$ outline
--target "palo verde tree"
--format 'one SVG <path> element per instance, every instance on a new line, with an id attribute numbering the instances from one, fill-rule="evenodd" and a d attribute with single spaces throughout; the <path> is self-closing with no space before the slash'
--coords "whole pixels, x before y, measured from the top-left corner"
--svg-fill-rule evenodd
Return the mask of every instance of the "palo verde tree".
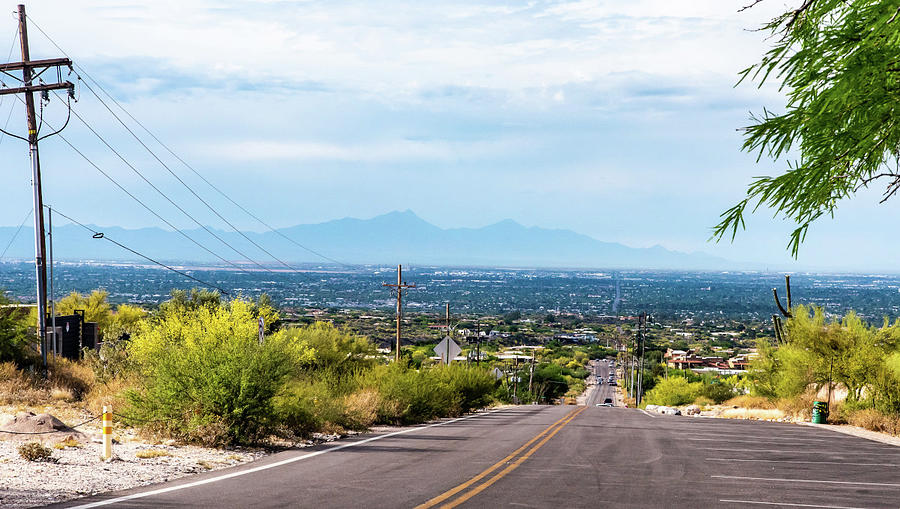
<path id="1" fill-rule="evenodd" d="M 792 232 L 788 246 L 795 257 L 811 223 L 824 215 L 833 215 L 839 201 L 878 181 L 886 184 L 881 202 L 886 201 L 900 190 L 900 8 L 897 3 L 878 0 L 803 0 L 797 8 L 787 11 L 764 25 L 763 30 L 772 33 L 773 46 L 759 62 L 742 71 L 741 81 L 749 78 L 761 86 L 770 80 L 778 80 L 788 101 L 782 114 L 767 109 L 752 118 L 753 124 L 745 128 L 744 150 L 777 160 L 785 160 L 788 169 L 782 175 L 757 177 L 750 185 L 745 198 L 723 213 L 713 235 L 718 240 L 730 233 L 732 241 L 740 228 L 744 228 L 744 213 L 748 206 L 753 210 L 764 204 L 796 223 L 797 228 Z"/>

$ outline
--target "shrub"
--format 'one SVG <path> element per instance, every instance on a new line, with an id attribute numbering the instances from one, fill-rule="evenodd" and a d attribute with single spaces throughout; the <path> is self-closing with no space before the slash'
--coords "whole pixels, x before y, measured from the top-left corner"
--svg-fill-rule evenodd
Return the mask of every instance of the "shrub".
<path id="1" fill-rule="evenodd" d="M 740 395 L 727 400 L 724 404 L 737 407 L 751 409 L 773 409 L 777 406 L 772 401 L 767 398 L 760 396 Z"/>
<path id="2" fill-rule="evenodd" d="M 141 375 L 141 386 L 126 393 L 130 404 L 125 416 L 138 423 L 156 421 L 147 428 L 186 440 L 220 445 L 258 440 L 274 426 L 273 400 L 282 388 L 288 375 L 311 357 L 310 349 L 280 333 L 268 336 L 262 345 L 257 342 L 257 323 L 250 303 L 239 299 L 220 306 L 169 307 L 167 312 L 156 320 L 145 322 L 131 341 L 129 352 Z"/>
<path id="3" fill-rule="evenodd" d="M 49 462 L 53 461 L 51 449 L 42 445 L 41 443 L 35 442 L 27 442 L 27 443 L 20 445 L 17 450 L 21 457 L 28 461 L 35 462 Z"/>
<path id="4" fill-rule="evenodd" d="M 147 459 L 159 457 L 168 457 L 172 456 L 172 453 L 166 450 L 162 449 L 144 449 L 136 452 L 135 454 L 136 458 Z"/>
<path id="5" fill-rule="evenodd" d="M 28 314 L 21 309 L 13 308 L 3 308 L 0 312 L 0 362 L 11 361 L 21 366 L 28 363 L 28 359 L 34 352 L 29 346 L 32 340 L 27 333 Z M 10 300 L 0 291 L 0 306 L 11 304 Z"/>
<path id="6" fill-rule="evenodd" d="M 896 436 L 900 431 L 900 421 L 899 417 L 886 415 L 875 409 L 870 409 L 856 410 L 850 414 L 848 420 L 849 424 L 863 428 L 872 431 L 888 433 Z"/>
<path id="7" fill-rule="evenodd" d="M 704 383 L 700 391 L 700 395 L 708 398 L 712 400 L 716 403 L 721 403 L 735 396 L 735 387 L 730 384 L 722 382 L 715 382 L 713 383 Z"/>
<path id="8" fill-rule="evenodd" d="M 685 379 L 680 377 L 674 377 L 667 380 L 661 380 L 654 388 L 647 392 L 643 402 L 650 404 L 672 406 L 676 406 L 688 404 L 694 401 L 700 394 L 703 387 L 703 382 L 689 382 Z"/>
<path id="9" fill-rule="evenodd" d="M 698 396 L 693 402 L 693 404 L 698 406 L 701 407 L 705 407 L 714 404 L 715 402 L 711 399 L 705 396 Z"/>

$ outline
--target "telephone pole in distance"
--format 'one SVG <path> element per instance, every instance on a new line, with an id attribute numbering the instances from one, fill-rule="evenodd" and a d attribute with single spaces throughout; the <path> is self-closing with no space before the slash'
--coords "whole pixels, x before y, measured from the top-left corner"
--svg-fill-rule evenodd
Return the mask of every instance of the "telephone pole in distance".
<path id="1" fill-rule="evenodd" d="M 41 177 L 38 150 L 39 135 L 35 112 L 34 92 L 41 92 L 44 97 L 50 90 L 68 89 L 71 98 L 74 90 L 74 83 L 62 80 L 61 67 L 72 69 L 72 62 L 67 58 L 59 58 L 31 61 L 27 33 L 27 19 L 24 5 L 19 4 L 17 12 L 22 61 L 0 64 L 0 73 L 22 82 L 20 87 L 0 89 L 0 95 L 24 93 L 28 135 L 27 139 L 18 137 L 28 142 L 32 169 L 35 246 L 35 262 L 36 266 L 38 321 L 37 326 L 43 363 L 46 367 L 47 359 L 47 332 L 46 328 L 47 310 L 47 270 L 45 258 L 45 245 Z M 56 71 L 57 83 L 43 83 L 39 77 L 53 67 Z M 13 76 L 9 71 L 22 71 L 22 79 Z M 32 83 L 37 78 L 38 84 Z"/>
<path id="2" fill-rule="evenodd" d="M 395 289 L 397 298 L 396 311 L 396 336 L 395 359 L 398 363 L 400 359 L 401 337 L 402 309 L 402 297 L 405 290 L 416 287 L 416 284 L 408 284 L 402 280 L 402 265 L 398 265 L 397 272 L 397 284 L 392 284 L 384 283 L 383 286 Z"/>

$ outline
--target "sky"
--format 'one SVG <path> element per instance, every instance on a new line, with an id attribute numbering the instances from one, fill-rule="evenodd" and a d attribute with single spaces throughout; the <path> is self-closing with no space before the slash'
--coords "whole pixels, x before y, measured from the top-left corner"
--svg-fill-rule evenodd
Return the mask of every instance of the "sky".
<path id="1" fill-rule="evenodd" d="M 736 85 L 740 70 L 756 62 L 767 49 L 766 34 L 755 29 L 785 8 L 784 0 L 765 1 L 740 13 L 747 0 L 678 0 L 483 2 L 154 1 L 138 3 L 84 0 L 31 2 L 27 7 L 32 22 L 46 32 L 124 107 L 208 179 L 276 228 L 409 209 L 438 227 L 480 227 L 509 218 L 528 226 L 570 229 L 599 239 L 639 247 L 658 245 L 686 252 L 701 251 L 736 261 L 762 262 L 783 269 L 897 271 L 900 240 L 893 233 L 900 200 L 878 205 L 879 189 L 868 190 L 840 206 L 836 216 L 814 224 L 796 262 L 785 249 L 793 225 L 763 208 L 749 219 L 734 243 L 707 242 L 720 213 L 741 199 L 754 176 L 778 174 L 786 165 L 742 152 L 740 127 L 748 125 L 751 112 L 783 109 L 784 99 L 775 86 Z M 165 225 L 126 196 L 56 137 L 40 143 L 45 202 L 83 222 L 132 228 Z M 131 163 L 205 225 L 225 225 L 177 183 L 118 123 L 82 85 L 74 108 Z M 75 118 L 63 135 L 109 174 L 180 228 L 196 226 L 146 185 Z M 24 142 L 6 137 L 0 143 L 5 185 L 0 190 L 0 225 L 18 225 L 31 206 L 29 159 Z M 236 226 L 257 231 L 263 228 L 227 202 L 157 146 L 152 146 L 165 162 Z M 8 131 L 24 132 L 23 106 L 7 97 L 0 105 L 0 123 L 9 118 Z M 34 26 L 29 30 L 32 59 L 62 56 Z M 0 16 L 0 53 L 11 47 L 17 24 L 12 16 Z M 45 111 L 49 127 L 63 123 L 66 104 L 54 96 Z"/>

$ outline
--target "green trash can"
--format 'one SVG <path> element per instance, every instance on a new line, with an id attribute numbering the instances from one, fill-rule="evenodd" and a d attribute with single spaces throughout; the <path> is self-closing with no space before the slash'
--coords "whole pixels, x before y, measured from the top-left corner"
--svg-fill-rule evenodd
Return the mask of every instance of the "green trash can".
<path id="1" fill-rule="evenodd" d="M 828 406 L 827 402 L 819 401 L 815 401 L 813 405 L 812 416 L 812 423 L 821 424 L 826 423 L 828 412 Z"/>

